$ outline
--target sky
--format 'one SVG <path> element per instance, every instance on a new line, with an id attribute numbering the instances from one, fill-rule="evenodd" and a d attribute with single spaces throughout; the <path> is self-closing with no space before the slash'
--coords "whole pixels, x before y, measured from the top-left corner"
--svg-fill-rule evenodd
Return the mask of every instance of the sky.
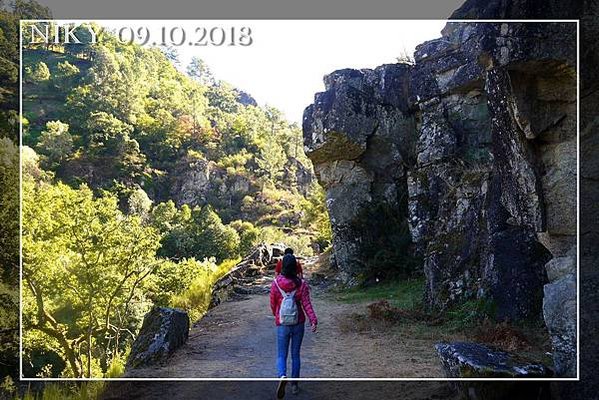
<path id="1" fill-rule="evenodd" d="M 138 20 L 124 21 L 97 21 L 110 29 L 122 30 L 124 39 L 131 31 L 137 32 L 140 27 L 144 38 L 147 27 L 150 37 L 149 44 L 161 41 L 163 28 L 167 35 L 175 27 L 177 41 L 183 28 L 187 38 L 183 45 L 177 47 L 183 71 L 193 56 L 199 57 L 207 63 L 215 76 L 252 95 L 261 106 L 269 105 L 280 109 L 289 121 L 301 124 L 303 111 L 313 100 L 315 92 L 324 91 L 323 76 L 335 70 L 345 68 L 374 68 L 382 64 L 396 62 L 396 58 L 405 53 L 412 54 L 417 44 L 439 37 L 446 20 L 314 20 L 222 20 L 174 20 L 168 21 L 154 20 L 142 21 Z M 188 42 L 198 40 L 202 31 L 196 28 L 205 28 L 209 31 L 213 28 L 223 28 L 226 33 L 232 28 L 237 30 L 242 27 L 251 27 L 253 43 L 248 46 L 191 46 Z"/>

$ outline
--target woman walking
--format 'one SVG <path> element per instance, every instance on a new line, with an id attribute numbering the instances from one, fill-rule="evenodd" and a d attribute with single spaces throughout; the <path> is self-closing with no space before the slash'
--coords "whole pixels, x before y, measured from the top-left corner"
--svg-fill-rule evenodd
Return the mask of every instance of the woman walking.
<path id="1" fill-rule="evenodd" d="M 278 376 L 281 380 L 276 394 L 279 399 L 284 397 L 287 377 L 287 356 L 290 344 L 292 361 L 291 376 L 292 380 L 300 377 L 300 352 L 304 331 L 304 326 L 307 314 L 313 332 L 317 332 L 317 318 L 310 300 L 310 289 L 307 283 L 297 276 L 297 262 L 294 254 L 287 254 L 283 257 L 281 274 L 276 276 L 271 287 L 270 296 L 270 306 L 275 318 L 277 337 L 277 368 Z M 296 395 L 299 391 L 298 381 L 292 381 L 292 393 Z"/>

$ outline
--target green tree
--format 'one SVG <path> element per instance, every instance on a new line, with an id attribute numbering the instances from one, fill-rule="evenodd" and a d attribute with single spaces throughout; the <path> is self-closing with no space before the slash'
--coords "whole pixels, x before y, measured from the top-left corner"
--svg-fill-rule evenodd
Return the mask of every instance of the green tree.
<path id="1" fill-rule="evenodd" d="M 139 216 L 143 220 L 141 221 L 146 221 L 148 219 L 152 204 L 152 201 L 147 194 L 142 188 L 138 188 L 133 191 L 129 197 L 128 202 L 128 208 L 130 214 Z"/>
<path id="2" fill-rule="evenodd" d="M 23 184 L 23 272 L 24 282 L 23 303 L 24 343 L 26 349 L 41 337 L 67 361 L 68 369 L 67 376 L 91 377 L 99 360 L 107 361 L 111 355 L 118 354 L 129 335 L 134 304 L 143 298 L 141 287 L 157 265 L 155 253 L 159 245 L 159 237 L 155 228 L 143 226 L 138 216 L 124 216 L 118 209 L 116 198 L 109 196 L 94 198 L 91 190 L 84 186 L 76 190 L 60 183 L 56 185 L 35 181 L 30 177 L 26 177 Z"/>
<path id="3" fill-rule="evenodd" d="M 56 86 L 62 90 L 68 89 L 73 86 L 73 81 L 79 76 L 80 70 L 77 66 L 72 64 L 67 61 L 57 63 L 56 71 L 53 76 L 53 80 Z"/>
<path id="4" fill-rule="evenodd" d="M 19 239 L 19 157 L 18 149 L 9 138 L 0 138 L 0 271 L 0 377 L 15 373 L 13 369 L 16 365 L 18 354 L 18 306 L 19 302 L 18 289 Z"/>
<path id="5" fill-rule="evenodd" d="M 98 32 L 98 28 L 97 25 L 82 24 L 75 27 L 73 32 L 80 41 L 82 43 L 77 43 L 72 41 L 64 44 L 64 52 L 75 57 L 80 57 L 89 60 L 93 58 L 95 44 L 91 43 L 92 35 L 88 28 L 89 27 L 95 28 L 95 31 Z"/>
<path id="6" fill-rule="evenodd" d="M 314 183 L 311 188 L 308 197 L 302 202 L 303 218 L 302 223 L 316 232 L 316 241 L 321 247 L 323 249 L 330 245 L 332 238 L 332 229 L 328 212 L 326 205 L 326 193 L 322 187 L 316 183 Z"/>
<path id="7" fill-rule="evenodd" d="M 239 249 L 239 255 L 243 257 L 244 256 L 248 255 L 252 248 L 259 243 L 260 233 L 260 229 L 254 226 L 251 222 L 239 220 L 237 220 L 230 223 L 229 226 L 233 228 L 238 234 L 240 238 Z"/>
<path id="8" fill-rule="evenodd" d="M 44 62 L 41 61 L 32 66 L 27 66 L 25 69 L 25 74 L 28 80 L 32 82 L 39 83 L 44 82 L 49 80 L 51 76 L 50 71 L 48 67 Z"/>
<path id="9" fill-rule="evenodd" d="M 260 150 L 260 157 L 256 160 L 259 166 L 273 182 L 277 181 L 280 177 L 283 171 L 284 166 L 287 160 L 287 157 L 282 146 L 277 141 L 275 136 L 270 140 L 266 140 Z"/>
<path id="10" fill-rule="evenodd" d="M 177 216 L 178 221 L 170 223 L 175 226 L 164 236 L 161 249 L 159 254 L 163 256 L 177 259 L 190 258 L 202 259 L 215 258 L 217 262 L 236 257 L 239 251 L 240 239 L 238 233 L 232 227 L 224 225 L 218 215 L 209 204 L 205 206 L 194 208 L 191 213 L 186 215 L 182 207 L 182 215 Z"/>
<path id="11" fill-rule="evenodd" d="M 236 113 L 241 106 L 237 100 L 237 92 L 235 91 L 233 86 L 223 81 L 220 81 L 210 87 L 206 94 L 210 105 L 222 112 L 229 113 Z"/>
<path id="12" fill-rule="evenodd" d="M 69 125 L 61 122 L 62 121 L 48 121 L 46 124 L 46 130 L 42 131 L 37 147 L 39 153 L 43 155 L 45 163 L 48 168 L 53 169 L 60 165 L 71 152 L 73 148 L 73 138 L 69 131 Z"/>
<path id="13" fill-rule="evenodd" d="M 167 46 L 165 47 L 161 47 L 161 51 L 163 52 L 165 56 L 175 67 L 179 67 L 181 63 L 179 53 L 177 48 L 173 46 Z"/>
<path id="14" fill-rule="evenodd" d="M 201 84 L 205 86 L 213 86 L 215 83 L 215 79 L 210 69 L 207 64 L 203 60 L 196 56 L 193 56 L 191 61 L 186 70 L 189 76 L 197 81 Z"/>
<path id="15" fill-rule="evenodd" d="M 143 170 L 145 162 L 145 157 L 141 152 L 138 144 L 136 140 L 130 138 L 130 135 L 133 130 L 133 126 L 121 121 L 112 115 L 104 112 L 95 112 L 90 114 L 87 124 L 88 134 L 88 138 L 90 142 L 90 155 L 99 168 L 103 168 L 105 173 L 109 178 L 122 177 L 133 179 L 141 174 Z"/>
<path id="16" fill-rule="evenodd" d="M 152 285 L 150 285 L 148 296 L 152 298 L 154 304 L 165 306 L 171 306 L 173 296 L 179 295 L 185 292 L 191 285 L 194 280 L 209 269 L 210 262 L 200 262 L 193 259 L 184 259 L 179 262 L 174 262 L 169 260 L 165 260 L 160 263 L 152 277 Z"/>
<path id="17" fill-rule="evenodd" d="M 150 222 L 160 233 L 165 234 L 171 231 L 173 228 L 181 223 L 178 219 L 179 212 L 176 207 L 174 202 L 170 199 L 169 201 L 157 204 L 151 211 L 150 218 Z"/>

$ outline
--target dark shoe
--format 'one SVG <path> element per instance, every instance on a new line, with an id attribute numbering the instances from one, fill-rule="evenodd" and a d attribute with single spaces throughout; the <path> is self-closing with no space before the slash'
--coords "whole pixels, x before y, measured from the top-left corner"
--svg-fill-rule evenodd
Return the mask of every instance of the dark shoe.
<path id="1" fill-rule="evenodd" d="M 285 395 L 285 390 L 287 383 L 286 376 L 282 376 L 277 389 L 277 398 L 279 399 L 283 399 Z"/>
<path id="2" fill-rule="evenodd" d="M 291 392 L 294 396 L 295 395 L 299 394 L 299 386 L 297 382 L 291 384 Z"/>

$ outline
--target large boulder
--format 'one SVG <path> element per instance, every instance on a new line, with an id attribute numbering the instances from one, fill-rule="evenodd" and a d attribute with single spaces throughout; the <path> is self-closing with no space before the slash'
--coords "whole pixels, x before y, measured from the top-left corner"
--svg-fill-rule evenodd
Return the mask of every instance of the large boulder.
<path id="1" fill-rule="evenodd" d="M 303 123 L 304 141 L 306 153 L 313 163 L 317 178 L 326 191 L 328 208 L 333 232 L 333 245 L 337 264 L 345 282 L 349 284 L 358 282 L 372 272 L 375 248 L 395 248 L 399 241 L 389 236 L 384 229 L 404 232 L 409 244 L 407 228 L 407 211 L 404 206 L 406 194 L 406 178 L 405 169 L 415 143 L 415 116 L 409 115 L 408 92 L 411 66 L 406 64 L 383 65 L 373 70 L 356 70 L 348 69 L 336 71 L 325 77 L 325 92 L 316 94 L 314 103 L 305 110 Z"/>
<path id="2" fill-rule="evenodd" d="M 551 399 L 549 382 L 527 381 L 528 378 L 549 378 L 553 375 L 548 368 L 541 364 L 529 361 L 512 354 L 507 353 L 482 344 L 465 342 L 456 342 L 454 343 L 440 343 L 436 345 L 437 352 L 440 358 L 446 377 L 454 379 L 459 378 L 463 379 L 451 383 L 454 389 L 461 394 L 461 398 L 467 400 L 501 400 L 505 399 L 518 400 L 527 400 L 532 399 L 547 400 Z M 501 381 L 484 381 L 468 380 L 473 378 L 502 379 Z"/>
<path id="3" fill-rule="evenodd" d="M 132 346 L 126 367 L 130 369 L 153 364 L 163 361 L 169 357 L 175 350 L 183 345 L 187 341 L 190 327 L 190 321 L 187 313 L 181 310 L 177 309 L 162 307 L 154 307 L 151 311 L 146 314 L 143 321 L 142 327 Z"/>
<path id="4" fill-rule="evenodd" d="M 435 347 L 442 364 L 446 377 L 451 378 L 544 378 L 553 376 L 551 370 L 542 364 L 528 360 L 516 355 L 505 352 L 484 344 L 468 342 L 454 342 L 452 343 L 437 343 Z"/>

